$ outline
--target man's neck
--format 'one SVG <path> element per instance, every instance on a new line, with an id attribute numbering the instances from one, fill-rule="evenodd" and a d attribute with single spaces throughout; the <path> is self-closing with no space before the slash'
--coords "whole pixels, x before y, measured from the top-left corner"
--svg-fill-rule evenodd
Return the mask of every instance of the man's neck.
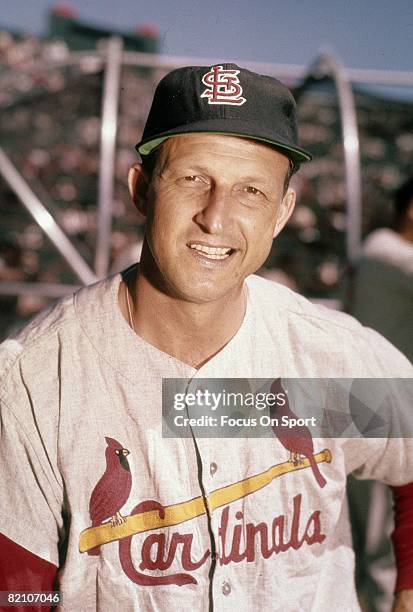
<path id="1" fill-rule="evenodd" d="M 129 276 L 119 291 L 119 303 L 125 318 L 131 324 L 136 334 L 153 346 L 194 368 L 199 368 L 221 350 L 231 339 L 241 326 L 246 311 L 246 295 L 245 288 L 240 287 L 237 293 L 213 303 L 201 304 L 190 303 L 170 296 L 153 286 L 142 274 L 133 272 Z M 129 297 L 129 309 L 127 302 Z"/>

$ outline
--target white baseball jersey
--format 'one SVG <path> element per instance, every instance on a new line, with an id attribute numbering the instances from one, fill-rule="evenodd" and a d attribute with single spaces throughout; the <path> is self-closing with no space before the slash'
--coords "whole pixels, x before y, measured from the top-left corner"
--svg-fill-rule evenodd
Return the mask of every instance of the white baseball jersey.
<path id="1" fill-rule="evenodd" d="M 233 339 L 198 371 L 153 347 L 133 333 L 118 308 L 119 274 L 62 301 L 1 347 L 0 532 L 38 556 L 60 566 L 60 586 L 63 596 L 62 610 L 107 611 L 115 609 L 150 612 L 180 609 L 232 611 L 273 610 L 296 612 L 332 609 L 348 612 L 359 610 L 354 585 L 354 565 L 345 494 L 346 475 L 354 470 L 360 478 L 375 478 L 397 486 L 413 480 L 413 443 L 407 439 L 314 439 L 314 453 L 326 485 L 321 487 L 306 463 L 294 467 L 286 450 L 277 438 L 163 438 L 161 410 L 163 378 L 188 377 L 190 390 L 196 391 L 199 378 L 351 377 L 412 377 L 412 369 L 408 361 L 377 333 L 362 327 L 352 318 L 315 305 L 287 289 L 254 276 L 247 279 L 248 301 L 244 321 Z"/>

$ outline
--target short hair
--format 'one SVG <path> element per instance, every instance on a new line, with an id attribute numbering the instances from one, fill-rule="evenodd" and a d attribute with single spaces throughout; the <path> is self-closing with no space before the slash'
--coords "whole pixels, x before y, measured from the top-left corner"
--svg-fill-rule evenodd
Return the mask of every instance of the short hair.
<path id="1" fill-rule="evenodd" d="M 142 156 L 142 167 L 145 174 L 150 183 L 156 171 L 159 154 L 163 143 L 155 149 L 151 154 L 146 156 Z M 287 172 L 285 176 L 283 188 L 283 195 L 287 192 L 291 179 L 294 173 L 298 170 L 299 166 L 295 165 L 293 161 L 289 159 L 289 164 Z"/>
<path id="2" fill-rule="evenodd" d="M 413 199 L 413 177 L 411 177 L 399 187 L 394 196 L 394 208 L 395 222 L 396 226 L 402 225 L 405 219 L 409 206 Z"/>
<path id="3" fill-rule="evenodd" d="M 159 155 L 160 150 L 162 145 L 160 145 L 149 154 L 151 155 L 141 156 L 141 162 L 144 173 L 149 182 L 152 180 L 155 173 Z"/>
<path id="4" fill-rule="evenodd" d="M 284 196 L 287 191 L 290 183 L 290 181 L 294 173 L 298 171 L 299 167 L 295 165 L 293 161 L 289 158 L 289 164 L 287 172 L 285 176 L 283 188 L 283 194 Z"/>

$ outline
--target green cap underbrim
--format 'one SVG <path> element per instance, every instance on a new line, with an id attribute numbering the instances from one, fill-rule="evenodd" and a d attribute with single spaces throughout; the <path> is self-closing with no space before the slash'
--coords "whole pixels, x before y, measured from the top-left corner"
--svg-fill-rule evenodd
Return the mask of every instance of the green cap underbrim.
<path id="1" fill-rule="evenodd" d="M 176 133 L 156 138 L 136 147 L 136 149 L 141 156 L 148 156 L 164 141 L 172 137 L 185 134 L 198 133 L 205 133 L 218 135 L 222 134 L 230 136 L 240 137 L 265 143 L 285 154 L 288 157 L 295 163 L 298 164 L 309 161 L 313 158 L 311 155 L 304 151 L 284 144 L 283 143 L 249 135 L 230 132 L 209 131 L 205 130 L 205 132 L 199 131 Z"/>

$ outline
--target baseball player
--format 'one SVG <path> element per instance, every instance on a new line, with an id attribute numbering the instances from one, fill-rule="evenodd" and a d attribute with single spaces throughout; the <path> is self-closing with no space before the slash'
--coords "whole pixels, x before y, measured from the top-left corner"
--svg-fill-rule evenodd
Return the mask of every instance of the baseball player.
<path id="1" fill-rule="evenodd" d="M 175 609 L 211 610 L 359 611 L 354 584 L 354 564 L 345 493 L 346 475 L 377 479 L 395 487 L 399 514 L 394 537 L 399 564 L 396 611 L 412 609 L 413 576 L 412 525 L 413 442 L 407 437 L 314 437 L 302 418 L 296 443 L 287 438 L 278 423 L 295 419 L 298 403 L 285 397 L 286 379 L 388 379 L 412 377 L 411 364 L 385 339 L 348 316 L 315 306 L 288 289 L 254 276 L 294 209 L 295 193 L 289 185 L 290 175 L 311 156 L 298 145 L 295 106 L 291 93 L 276 80 L 224 62 L 213 67 L 186 67 L 171 72 L 159 84 L 138 150 L 143 160 L 129 171 L 131 197 L 148 222 L 140 264 L 80 291 L 43 314 L 1 348 L 0 429 L 2 590 L 19 605 L 15 590 L 61 593 L 61 610 L 100 610 L 157 611 Z M 280 413 L 273 408 L 270 437 L 230 436 L 164 435 L 162 414 L 168 385 L 184 380 L 185 415 L 192 428 L 193 397 L 208 400 L 204 380 L 269 380 L 271 396 L 280 399 Z M 384 403 L 393 427 L 405 432 L 409 426 L 403 408 L 407 385 L 402 385 Z M 337 390 L 334 406 L 345 412 L 348 408 Z"/>

